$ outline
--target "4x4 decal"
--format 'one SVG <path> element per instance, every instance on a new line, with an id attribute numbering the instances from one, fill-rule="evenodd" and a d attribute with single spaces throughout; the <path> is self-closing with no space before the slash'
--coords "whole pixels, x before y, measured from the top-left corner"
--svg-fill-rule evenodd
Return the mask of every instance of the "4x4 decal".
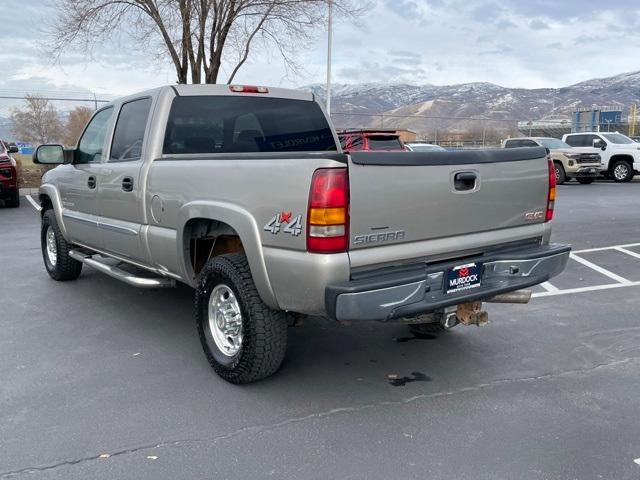
<path id="1" fill-rule="evenodd" d="M 299 236 L 302 232 L 302 215 L 293 216 L 292 212 L 279 212 L 281 213 L 276 213 L 264 227 L 264 231 L 268 231 L 272 234 L 278 234 L 281 230 L 285 233 L 295 236 Z"/>

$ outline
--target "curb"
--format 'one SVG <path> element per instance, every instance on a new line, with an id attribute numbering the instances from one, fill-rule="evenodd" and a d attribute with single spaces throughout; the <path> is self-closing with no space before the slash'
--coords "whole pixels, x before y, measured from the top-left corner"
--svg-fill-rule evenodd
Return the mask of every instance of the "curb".
<path id="1" fill-rule="evenodd" d="M 39 188 L 20 188 L 19 191 L 20 196 L 33 195 L 38 195 L 39 193 Z"/>

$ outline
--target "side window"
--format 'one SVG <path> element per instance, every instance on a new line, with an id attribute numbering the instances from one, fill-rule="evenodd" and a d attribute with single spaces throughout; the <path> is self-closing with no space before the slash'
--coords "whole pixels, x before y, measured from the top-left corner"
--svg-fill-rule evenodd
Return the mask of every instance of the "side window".
<path id="1" fill-rule="evenodd" d="M 352 137 L 352 141 L 350 149 L 353 151 L 363 150 L 363 138 L 361 135 L 357 135 Z"/>
<path id="2" fill-rule="evenodd" d="M 520 146 L 523 147 L 537 147 L 538 145 L 535 141 L 531 140 L 522 140 Z"/>
<path id="3" fill-rule="evenodd" d="M 605 140 L 599 136 L 595 135 L 588 135 L 588 141 L 586 145 L 583 146 L 593 147 L 593 142 L 596 140 L 602 140 L 605 144 L 607 143 L 606 140 Z"/>
<path id="4" fill-rule="evenodd" d="M 582 146 L 582 135 L 571 135 L 566 138 L 565 143 L 573 147 L 578 147 Z"/>
<path id="5" fill-rule="evenodd" d="M 89 123 L 82 136 L 78 144 L 75 159 L 76 163 L 89 163 L 100 162 L 102 157 L 102 150 L 110 120 L 114 109 L 110 107 L 96 113 Z"/>
<path id="6" fill-rule="evenodd" d="M 517 140 L 507 140 L 505 143 L 504 147 L 507 148 L 513 148 L 517 147 Z"/>
<path id="7" fill-rule="evenodd" d="M 123 104 L 116 125 L 112 143 L 109 162 L 117 162 L 132 161 L 140 159 L 142 152 L 143 140 L 152 101 L 149 97 L 144 99 L 136 100 Z"/>

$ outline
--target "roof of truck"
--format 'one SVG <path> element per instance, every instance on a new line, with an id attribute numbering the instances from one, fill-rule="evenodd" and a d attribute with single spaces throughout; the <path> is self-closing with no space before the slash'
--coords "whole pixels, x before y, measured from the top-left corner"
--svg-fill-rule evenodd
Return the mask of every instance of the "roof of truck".
<path id="1" fill-rule="evenodd" d="M 249 87 L 242 85 L 212 84 L 182 84 L 170 86 L 167 88 L 173 88 L 176 93 L 181 96 L 246 96 L 282 98 L 311 101 L 315 100 L 315 96 L 310 92 L 302 90 L 280 88 L 276 87 L 260 86 L 260 88 L 264 88 L 268 91 L 265 93 L 252 93 L 231 91 L 233 87 Z"/>
<path id="2" fill-rule="evenodd" d="M 168 85 L 156 88 L 138 92 L 112 100 L 107 105 L 111 105 L 146 96 L 154 96 L 162 93 L 171 90 L 178 96 L 247 96 L 267 98 L 281 98 L 298 100 L 315 101 L 316 99 L 313 93 L 301 90 L 280 88 L 276 87 L 259 87 L 267 90 L 266 93 L 253 93 L 232 91 L 231 87 L 248 87 L 240 85 L 214 84 L 179 84 L 177 85 Z M 257 87 L 248 86 L 252 89 Z"/>

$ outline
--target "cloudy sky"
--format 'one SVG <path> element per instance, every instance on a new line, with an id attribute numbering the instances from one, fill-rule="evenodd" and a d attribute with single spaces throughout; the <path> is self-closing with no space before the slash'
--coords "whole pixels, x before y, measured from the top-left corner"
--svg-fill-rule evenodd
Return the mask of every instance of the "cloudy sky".
<path id="1" fill-rule="evenodd" d="M 369 0 L 373 7 L 355 21 L 336 23 L 334 40 L 334 80 L 339 83 L 394 82 L 445 84 L 485 81 L 511 87 L 559 87 L 596 77 L 603 77 L 640 69 L 640 0 L 609 0 L 605 2 L 593 0 Z M 39 43 L 43 38 L 40 28 L 49 16 L 46 4 L 57 0 L 0 0 L 0 12 L 4 22 L 0 34 L 0 55 L 4 74 L 0 81 L 0 93 L 29 90 L 44 92 L 62 89 L 72 92 L 82 87 L 98 93 L 118 95 L 173 82 L 175 78 L 172 67 L 148 61 L 132 46 L 116 42 L 99 46 L 92 60 L 75 51 L 62 52 L 61 64 L 55 65 L 42 54 Z M 320 29 L 311 45 L 300 52 L 299 62 L 305 66 L 299 76 L 288 75 L 276 56 L 257 51 L 236 80 L 241 83 L 293 86 L 325 82 L 326 31 Z"/>

